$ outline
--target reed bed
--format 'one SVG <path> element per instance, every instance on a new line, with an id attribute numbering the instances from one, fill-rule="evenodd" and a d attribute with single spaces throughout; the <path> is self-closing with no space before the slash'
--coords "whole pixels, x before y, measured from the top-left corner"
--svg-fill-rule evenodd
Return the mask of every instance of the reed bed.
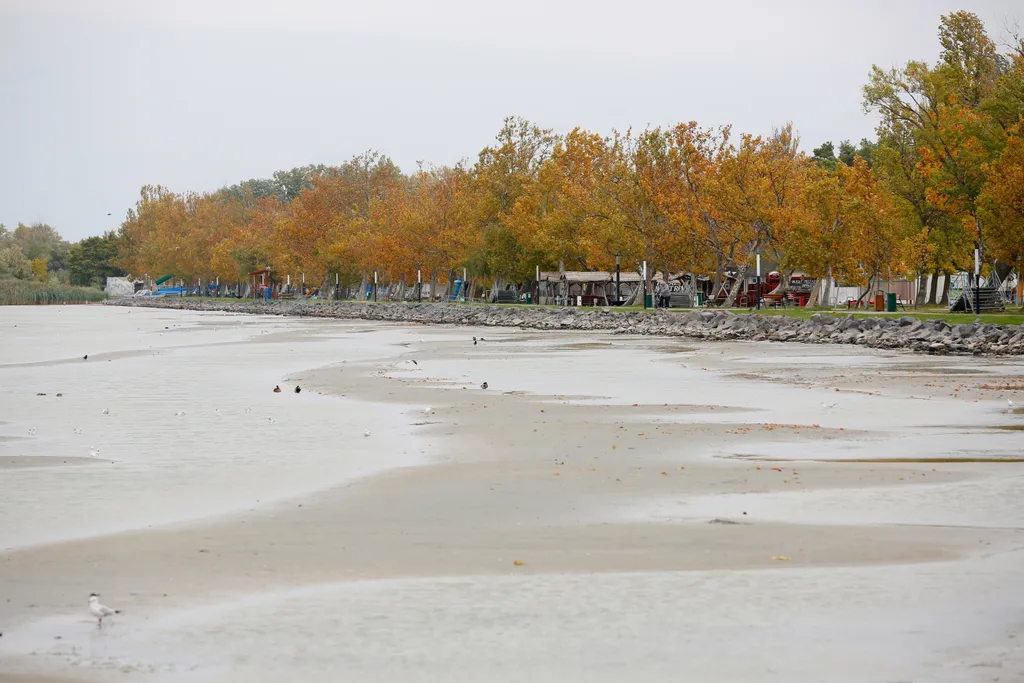
<path id="1" fill-rule="evenodd" d="M 102 291 L 94 288 L 57 285 L 45 283 L 14 280 L 0 281 L 0 305 L 37 305 L 60 304 L 80 304 L 105 300 L 107 295 Z"/>

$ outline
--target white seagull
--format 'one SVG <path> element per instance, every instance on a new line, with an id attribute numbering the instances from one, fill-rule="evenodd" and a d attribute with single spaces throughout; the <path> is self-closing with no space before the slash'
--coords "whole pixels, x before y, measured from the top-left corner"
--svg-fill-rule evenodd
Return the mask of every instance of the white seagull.
<path id="1" fill-rule="evenodd" d="M 109 409 L 108 408 L 104 408 L 103 410 L 102 408 L 101 414 L 106 415 L 110 414 L 109 413 Z"/>
<path id="2" fill-rule="evenodd" d="M 837 403 L 833 402 L 834 403 L 830 403 L 822 402 L 821 404 L 822 408 L 829 409 L 836 407 Z"/>
<path id="3" fill-rule="evenodd" d="M 175 416 L 178 417 L 186 416 L 185 415 L 185 411 L 181 410 L 183 411 L 179 411 L 175 412 Z"/>
<path id="4" fill-rule="evenodd" d="M 92 615 L 98 618 L 98 623 L 101 628 L 102 625 L 102 619 L 120 613 L 120 610 L 114 610 L 99 603 L 98 594 L 92 593 L 89 598 L 89 608 Z"/>
<path id="5" fill-rule="evenodd" d="M 368 437 L 371 435 L 371 431 L 370 430 L 366 430 L 364 433 L 364 437 Z"/>
<path id="6" fill-rule="evenodd" d="M 429 406 L 424 408 L 423 409 L 422 411 L 424 415 L 429 415 L 432 411 L 432 407 Z"/>
<path id="7" fill-rule="evenodd" d="M 89 455 L 92 457 L 98 457 L 100 453 L 99 449 L 98 449 L 93 446 L 91 446 L 89 451 Z"/>
<path id="8" fill-rule="evenodd" d="M 1009 410 L 1014 408 L 1014 402 L 1010 399 L 1008 397 L 1007 402 Z"/>

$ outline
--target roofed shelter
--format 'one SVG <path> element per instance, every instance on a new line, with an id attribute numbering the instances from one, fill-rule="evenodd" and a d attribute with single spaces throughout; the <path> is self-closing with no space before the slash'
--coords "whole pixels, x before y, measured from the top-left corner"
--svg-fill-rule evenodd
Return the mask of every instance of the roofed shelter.
<path id="1" fill-rule="evenodd" d="M 542 271 L 540 275 L 538 303 L 552 305 L 611 305 L 616 296 L 615 287 L 616 279 L 615 274 L 604 271 Z M 623 298 L 627 298 L 642 280 L 637 272 L 620 272 Z"/>

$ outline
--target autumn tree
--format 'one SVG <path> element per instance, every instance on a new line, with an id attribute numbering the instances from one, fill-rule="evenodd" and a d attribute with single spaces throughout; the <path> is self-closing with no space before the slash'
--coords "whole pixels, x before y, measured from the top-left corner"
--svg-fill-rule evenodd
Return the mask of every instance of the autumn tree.
<path id="1" fill-rule="evenodd" d="M 550 155 L 557 139 L 551 130 L 541 128 L 522 118 L 508 117 L 498 134 L 495 143 L 482 150 L 472 171 L 471 181 L 466 190 L 471 198 L 472 216 L 468 229 L 480 231 L 482 240 L 467 256 L 466 262 L 469 272 L 479 277 L 518 280 L 529 279 L 540 255 L 532 252 L 516 238 L 510 218 L 517 201 L 524 195 L 537 176 L 540 167 Z"/>

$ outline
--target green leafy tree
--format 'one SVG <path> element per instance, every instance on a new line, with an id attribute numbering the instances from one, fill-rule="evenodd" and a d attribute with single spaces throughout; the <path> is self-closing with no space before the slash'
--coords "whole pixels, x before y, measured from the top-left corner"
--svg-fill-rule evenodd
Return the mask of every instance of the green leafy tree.
<path id="1" fill-rule="evenodd" d="M 812 160 L 821 168 L 830 172 L 835 172 L 837 165 L 837 158 L 835 154 L 834 146 L 831 141 L 826 141 L 820 146 L 814 149 L 812 153 Z"/>
<path id="2" fill-rule="evenodd" d="M 68 257 L 68 268 L 72 284 L 83 286 L 103 286 L 107 277 L 124 276 L 125 272 L 113 264 L 118 254 L 118 239 L 114 233 L 109 232 L 100 237 L 92 237 L 86 238 L 70 247 Z"/>

